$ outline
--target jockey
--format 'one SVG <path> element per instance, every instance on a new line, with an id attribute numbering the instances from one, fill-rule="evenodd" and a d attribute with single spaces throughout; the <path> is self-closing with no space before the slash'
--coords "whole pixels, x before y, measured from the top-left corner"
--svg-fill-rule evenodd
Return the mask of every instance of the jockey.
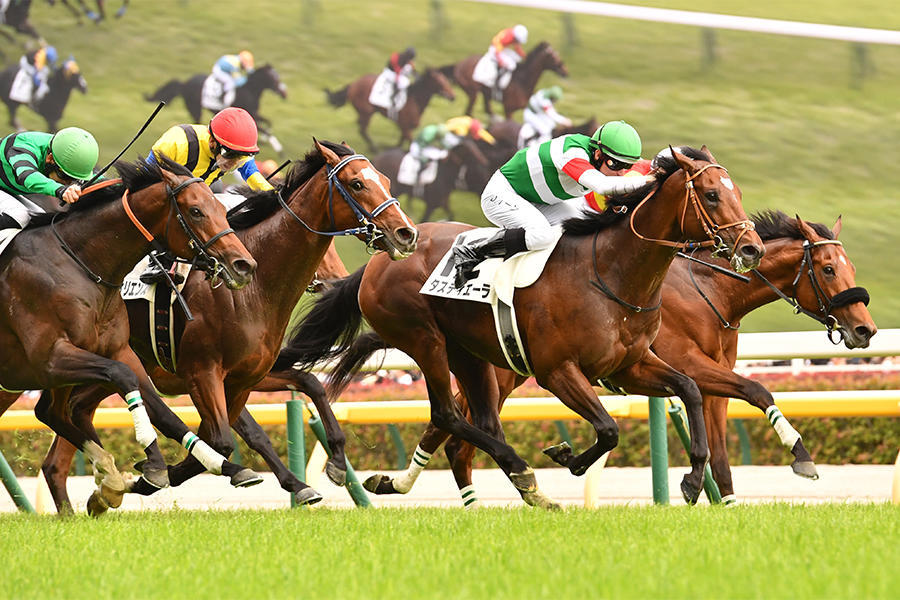
<path id="1" fill-rule="evenodd" d="M 393 86 L 393 90 L 391 103 L 393 112 L 397 112 L 403 107 L 398 105 L 398 98 L 410 85 L 412 76 L 415 75 L 415 67 L 413 61 L 416 53 L 414 47 L 408 47 L 402 52 L 393 52 L 390 57 L 385 68 L 385 73 L 390 79 Z"/>
<path id="2" fill-rule="evenodd" d="M 492 145 L 495 144 L 495 139 L 483 126 L 479 120 L 468 116 L 459 116 L 447 120 L 445 124 L 449 132 L 460 138 L 464 138 L 469 137 L 473 139 L 480 139 Z"/>
<path id="3" fill-rule="evenodd" d="M 13 228 L 24 228 L 30 220 L 30 215 L 21 198 L 21 194 L 42 194 L 55 197 L 67 203 L 73 203 L 82 196 L 81 181 L 91 178 L 99 155 L 98 143 L 88 131 L 74 127 L 67 127 L 54 134 L 32 131 L 11 134 L 0 140 L 0 229 Z"/>
<path id="4" fill-rule="evenodd" d="M 451 132 L 445 124 L 431 124 L 424 127 L 410 144 L 409 154 L 418 161 L 418 169 L 417 180 L 429 162 L 438 162 L 446 158 L 451 150 L 462 142 L 463 138 Z"/>
<path id="5" fill-rule="evenodd" d="M 495 35 L 488 50 L 488 55 L 496 66 L 496 77 L 491 87 L 498 91 L 505 89 L 509 82 L 512 73 L 525 55 L 522 45 L 527 43 L 528 31 L 524 25 L 518 24 L 511 28 L 504 29 Z"/>
<path id="6" fill-rule="evenodd" d="M 572 127 L 572 121 L 558 113 L 553 105 L 562 98 L 563 92 L 559 86 L 552 87 L 539 90 L 531 96 L 523 112 L 523 117 L 528 129 L 522 133 L 520 148 L 537 143 L 542 143 L 551 139 L 554 128 L 558 125 L 568 127 Z"/>
<path id="7" fill-rule="evenodd" d="M 482 194 L 481 203 L 485 216 L 502 230 L 478 246 L 455 246 L 452 254 L 456 265 L 456 285 L 458 289 L 477 274 L 474 270 L 483 259 L 491 257 L 508 258 L 520 252 L 549 248 L 557 239 L 552 226 L 569 218 L 582 216 L 586 194 L 594 192 L 602 196 L 624 194 L 655 182 L 654 175 L 627 177 L 618 176 L 641 158 L 641 140 L 635 129 L 624 121 L 612 121 L 603 125 L 590 137 L 579 134 L 564 135 L 543 143 L 520 150 L 491 177 Z"/>
<path id="8" fill-rule="evenodd" d="M 244 109 L 231 107 L 218 112 L 211 120 L 209 125 L 183 124 L 174 126 L 164 133 L 153 146 L 147 162 L 152 164 L 157 163 L 157 155 L 162 155 L 186 167 L 194 176 L 202 178 L 209 186 L 229 172 L 235 171 L 239 173 L 250 188 L 257 191 L 272 190 L 273 186 L 260 174 L 257 164 L 253 158 L 259 151 L 257 143 L 257 126 L 251 115 Z M 166 279 L 151 261 L 151 267 L 141 275 L 140 279 L 145 283 L 155 283 Z M 216 195 L 228 209 L 237 203 L 229 200 L 235 195 Z M 243 201 L 243 197 L 237 196 L 238 201 Z"/>
<path id="9" fill-rule="evenodd" d="M 20 58 L 19 64 L 20 68 L 29 78 L 31 85 L 29 102 L 36 102 L 42 99 L 49 90 L 48 81 L 51 70 L 55 65 L 58 58 L 57 50 L 52 46 L 46 46 L 27 53 Z"/>
<path id="10" fill-rule="evenodd" d="M 236 55 L 224 55 L 219 58 L 214 65 L 212 71 L 212 77 L 222 85 L 222 107 L 229 107 L 233 103 L 237 87 L 244 85 L 248 77 L 254 70 L 254 56 L 249 50 L 243 50 Z"/>

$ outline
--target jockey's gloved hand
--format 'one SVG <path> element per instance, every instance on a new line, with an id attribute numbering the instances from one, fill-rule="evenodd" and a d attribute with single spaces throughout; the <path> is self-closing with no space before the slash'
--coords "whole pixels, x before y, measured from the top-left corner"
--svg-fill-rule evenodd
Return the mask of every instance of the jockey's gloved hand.
<path id="1" fill-rule="evenodd" d="M 73 203 L 79 199 L 83 193 L 80 184 L 73 184 L 66 187 L 59 188 L 57 195 L 59 199 L 68 204 Z"/>

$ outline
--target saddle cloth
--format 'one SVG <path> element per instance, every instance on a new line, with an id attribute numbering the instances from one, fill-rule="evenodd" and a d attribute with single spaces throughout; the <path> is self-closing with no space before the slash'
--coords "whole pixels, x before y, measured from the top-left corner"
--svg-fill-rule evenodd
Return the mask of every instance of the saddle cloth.
<path id="1" fill-rule="evenodd" d="M 415 186 L 420 185 L 424 186 L 434 182 L 436 178 L 438 169 L 438 161 L 431 160 L 426 163 L 420 168 L 420 161 L 409 152 L 402 159 L 398 169 L 397 182 L 402 185 Z"/>
<path id="2" fill-rule="evenodd" d="M 204 81 L 201 94 L 201 103 L 204 108 L 213 111 L 219 111 L 225 108 L 223 101 L 224 89 L 220 81 L 212 75 L 209 75 Z"/>
<path id="3" fill-rule="evenodd" d="M 22 229 L 17 228 L 1 229 L 0 232 L 0 256 L 9 245 L 14 237 L 20 233 L 21 233 Z"/>
<path id="4" fill-rule="evenodd" d="M 24 70 L 20 68 L 16 73 L 10 88 L 9 97 L 13 101 L 25 104 L 30 104 L 32 100 L 33 96 L 34 87 L 31 75 Z"/>
<path id="5" fill-rule="evenodd" d="M 395 106 L 394 93 L 394 73 L 385 69 L 377 77 L 371 89 L 368 100 L 371 105 L 378 107 L 399 112 L 405 104 L 407 99 L 407 93 L 405 89 L 397 93 Z"/>
<path id="6" fill-rule="evenodd" d="M 120 291 L 121 296 L 125 301 L 142 299 L 149 301 L 154 301 L 155 284 L 147 284 L 139 280 L 140 275 L 147 269 L 150 263 L 149 256 L 145 256 L 124 279 Z M 180 292 L 183 288 L 191 269 L 191 265 L 177 261 L 175 268 L 176 272 L 184 277 L 184 281 L 176 286 Z"/>
<path id="7" fill-rule="evenodd" d="M 512 69 L 504 69 L 501 75 L 497 62 L 489 51 L 480 58 L 473 71 L 473 80 L 489 88 L 497 88 L 501 90 L 505 89 L 509 84 L 512 74 Z M 512 49 L 506 48 L 501 53 L 506 65 L 517 65 L 521 59 Z M 498 81 L 498 75 L 500 75 L 500 80 Z"/>

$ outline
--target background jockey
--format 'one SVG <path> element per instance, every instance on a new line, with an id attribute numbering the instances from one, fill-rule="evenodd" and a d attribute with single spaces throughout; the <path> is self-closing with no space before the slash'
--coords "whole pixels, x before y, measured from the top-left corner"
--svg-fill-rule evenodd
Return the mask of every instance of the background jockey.
<path id="1" fill-rule="evenodd" d="M 248 75 L 254 71 L 254 56 L 249 50 L 243 50 L 236 55 L 224 55 L 217 60 L 212 69 L 212 77 L 222 85 L 222 107 L 230 107 L 234 101 L 236 89 L 246 83 Z"/>
<path id="2" fill-rule="evenodd" d="M 424 127 L 410 144 L 409 154 L 418 161 L 420 174 L 428 162 L 438 162 L 446 158 L 450 150 L 461 143 L 462 138 L 451 132 L 445 124 L 431 124 Z"/>
<path id="3" fill-rule="evenodd" d="M 518 64 L 525 56 L 525 52 L 521 45 L 527 43 L 528 31 L 524 25 L 518 24 L 511 28 L 506 28 L 496 34 L 492 40 L 487 54 L 496 66 L 496 75 L 492 87 L 497 91 L 505 89 L 513 72 Z"/>
<path id="4" fill-rule="evenodd" d="M 393 89 L 391 105 L 394 112 L 398 111 L 403 107 L 398 105 L 399 96 L 410 86 L 412 76 L 415 74 L 415 67 L 413 63 L 416 54 L 414 47 L 408 47 L 402 52 L 396 52 L 392 53 L 385 67 L 385 72 L 392 79 Z"/>
<path id="5" fill-rule="evenodd" d="M 186 167 L 194 176 L 202 178 L 209 186 L 229 172 L 237 171 L 251 188 L 258 191 L 274 189 L 260 173 L 253 157 L 259 152 L 257 126 L 251 115 L 244 109 L 231 107 L 218 112 L 211 120 L 209 125 L 187 124 L 176 125 L 165 132 L 153 146 L 147 163 L 157 163 L 157 155 L 162 155 Z M 154 283 L 166 280 L 151 261 L 151 267 L 141 275 L 141 282 Z M 240 196 L 217 194 L 217 198 L 230 208 L 244 199 Z"/>
<path id="6" fill-rule="evenodd" d="M 541 143 L 550 139 L 556 126 L 572 127 L 572 121 L 558 113 L 553 105 L 562 98 L 563 92 L 559 86 L 553 86 L 549 88 L 539 90 L 531 96 L 526 107 L 523 112 L 524 123 L 529 126 L 521 135 L 520 148 L 536 143 Z"/>
<path id="7" fill-rule="evenodd" d="M 51 70 L 55 65 L 58 58 L 57 50 L 52 46 L 46 46 L 27 53 L 20 58 L 19 65 L 22 73 L 14 83 L 11 98 L 22 103 L 30 103 L 35 102 L 43 98 L 49 90 L 47 81 Z M 18 85 L 24 85 L 17 90 Z"/>
<path id="8" fill-rule="evenodd" d="M 464 138 L 469 137 L 473 139 L 480 139 L 492 145 L 495 143 L 495 139 L 483 126 L 479 120 L 468 116 L 459 116 L 447 120 L 445 124 L 449 132 L 460 138 Z"/>
<path id="9" fill-rule="evenodd" d="M 75 127 L 67 127 L 54 134 L 33 131 L 10 134 L 0 141 L 0 229 L 13 228 L 24 228 L 31 219 L 28 210 L 16 196 L 24 194 L 42 194 L 56 197 L 68 203 L 76 202 L 83 194 L 79 183 L 90 178 L 99 155 L 98 143 L 89 132 Z"/>

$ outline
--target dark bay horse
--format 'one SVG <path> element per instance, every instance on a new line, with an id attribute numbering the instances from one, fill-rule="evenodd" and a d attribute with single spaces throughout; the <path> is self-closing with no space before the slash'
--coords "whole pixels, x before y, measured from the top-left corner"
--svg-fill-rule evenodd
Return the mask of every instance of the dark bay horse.
<path id="1" fill-rule="evenodd" d="M 506 119 L 510 119 L 514 112 L 525 107 L 529 99 L 536 89 L 538 80 L 544 71 L 550 70 L 562 77 L 568 77 L 568 70 L 558 53 L 548 42 L 542 41 L 529 52 L 516 68 L 507 87 L 503 92 L 503 110 Z M 483 95 L 485 111 L 490 117 L 495 116 L 491 107 L 491 98 L 492 90 L 472 78 L 476 65 L 483 55 L 470 56 L 457 63 L 441 67 L 440 71 L 459 85 L 469 97 L 465 114 L 472 116 L 475 102 L 479 93 Z"/>
<path id="2" fill-rule="evenodd" d="M 204 183 L 179 165 L 164 159 L 162 166 L 116 163 L 124 183 L 109 185 L 82 197 L 67 213 L 35 215 L 30 226 L 19 234 L 0 257 L 0 300 L 6 308 L 0 320 L 0 345 L 5 359 L 0 364 L 0 381 L 4 390 L 45 389 L 34 411 L 37 417 L 91 459 L 96 472 L 104 475 L 100 490 L 91 498 L 95 505 L 118 507 L 126 485 L 111 455 L 102 448 L 95 432 L 74 426 L 69 420 L 68 399 L 73 385 L 96 383 L 126 399 L 134 417 L 137 437 L 148 457 L 143 484 L 160 487 L 168 484 L 166 468 L 150 423 L 197 455 L 210 471 L 230 476 L 237 486 L 260 478 L 253 472 L 230 463 L 194 436 L 160 399 L 135 353 L 129 348 L 127 312 L 119 294 L 120 281 L 153 244 L 180 256 L 199 259 L 235 290 L 248 285 L 257 264 L 227 224 L 224 210 Z"/>
<path id="3" fill-rule="evenodd" d="M 176 322 L 176 372 L 170 373 L 157 364 L 149 334 L 148 303 L 142 300 L 127 302 L 132 345 L 159 390 L 168 395 L 189 393 L 202 418 L 198 436 L 227 457 L 233 450 L 232 426 L 266 461 L 284 487 L 301 504 L 317 502 L 322 496 L 294 476 L 280 460 L 266 435 L 244 407 L 249 394 L 270 369 L 279 352 L 292 311 L 313 278 L 336 233 L 353 234 L 394 260 L 404 259 L 415 251 L 417 231 L 389 193 L 390 181 L 372 167 L 370 161 L 343 145 L 319 141 L 302 162 L 295 163 L 279 193 L 266 192 L 252 196 L 231 212 L 230 222 L 260 264 L 252 283 L 236 293 L 210 288 L 200 273 L 189 276 L 183 294 L 196 320 L 186 323 L 180 310 Z M 311 393 L 326 428 L 332 452 L 327 471 L 332 480 L 342 485 L 346 472 L 343 436 L 324 393 Z M 57 503 L 65 502 L 65 480 L 73 447 L 55 443 L 47 460 L 56 476 L 47 479 Z M 73 419 L 89 428 L 94 408 L 109 392 L 96 388 L 73 393 Z M 204 470 L 200 463 L 191 457 L 169 469 L 169 480 L 176 486 Z M 153 489 L 135 486 L 135 493 L 153 493 Z"/>
<path id="4" fill-rule="evenodd" d="M 562 238 L 552 252 L 541 277 L 529 287 L 517 290 L 513 301 L 527 361 L 538 383 L 592 424 L 598 437 L 596 443 L 580 455 L 569 455 L 563 462 L 577 476 L 618 443 L 617 426 L 598 400 L 592 385 L 603 377 L 635 394 L 681 397 L 687 407 L 691 432 L 691 471 L 681 483 L 682 493 L 693 504 L 699 495 L 708 452 L 700 392 L 694 382 L 659 359 L 649 348 L 660 325 L 659 305 L 663 278 L 683 240 L 700 240 L 730 254 L 731 266 L 741 271 L 757 267 L 765 248 L 742 209 L 739 189 L 707 151 L 685 148 L 659 160 L 656 184 L 628 196 L 609 198 L 606 211 L 568 221 Z M 504 441 L 499 415 L 499 391 L 493 365 L 508 365 L 497 338 L 492 312 L 485 304 L 422 295 L 418 291 L 465 225 L 423 224 L 419 252 L 403 263 L 391 263 L 377 255 L 366 266 L 325 293 L 291 336 L 290 351 L 283 351 L 274 365 L 277 370 L 296 364 L 306 368 L 321 360 L 347 356 L 364 318 L 385 342 L 414 358 L 426 379 L 433 424 L 487 452 L 508 477 L 527 503 L 549 508 L 557 505 L 539 490 L 532 468 Z M 332 371 L 331 389 L 338 392 L 360 365 L 353 356 L 351 363 L 344 361 Z M 468 398 L 474 425 L 468 423 L 452 397 L 451 371 Z"/>
<path id="5" fill-rule="evenodd" d="M 734 373 L 739 323 L 746 314 L 766 304 L 784 298 L 841 335 L 847 348 L 866 347 L 877 330 L 866 307 L 868 295 L 855 285 L 855 268 L 837 238 L 841 227 L 840 219 L 831 230 L 823 225 L 790 218 L 778 211 L 767 211 L 752 217 L 757 232 L 766 243 L 766 255 L 747 284 L 719 274 L 709 267 L 680 259 L 668 270 L 663 286 L 662 321 L 659 333 L 651 346 L 655 353 L 672 366 L 695 380 L 703 396 L 704 416 L 709 442 L 713 475 L 726 503 L 735 500 L 726 446 L 726 426 L 728 398 L 740 398 L 757 407 L 773 422 L 781 440 L 795 457 L 792 468 L 798 476 L 813 479 L 818 477 L 813 461 L 796 432 L 775 406 L 771 395 L 761 384 Z M 471 470 L 474 447 L 453 438 L 447 443 L 446 452 L 459 488 L 466 491 L 465 503 L 468 507 L 477 502 L 472 485 Z M 407 493 L 421 469 L 423 454 L 418 452 L 418 465 L 393 478 L 385 475 L 373 475 L 364 485 L 373 493 Z M 434 453 L 449 435 L 429 424 L 418 447 L 428 456 Z M 497 368 L 496 374 L 503 400 L 526 379 L 510 370 Z M 379 341 L 370 333 L 365 345 L 377 348 Z M 464 395 L 458 394 L 462 409 L 466 411 Z M 698 258 L 713 261 L 705 251 Z"/>
<path id="6" fill-rule="evenodd" d="M 407 101 L 397 115 L 396 122 L 401 131 L 401 135 L 398 145 L 403 146 L 411 141 L 413 131 L 418 127 L 423 113 L 432 98 L 436 94 L 451 101 L 455 99 L 455 95 L 447 78 L 438 70 L 428 68 L 407 88 Z M 358 114 L 357 121 L 361 135 L 372 151 L 376 150 L 375 145 L 367 133 L 367 129 L 372 116 L 377 113 L 387 116 L 387 110 L 373 105 L 369 102 L 369 95 L 377 77 L 375 74 L 365 74 L 341 89 L 334 92 L 325 89 L 328 101 L 333 107 L 340 107 L 349 101 Z"/>
<path id="7" fill-rule="evenodd" d="M 87 94 L 87 83 L 74 59 L 69 58 L 53 69 L 52 73 L 48 79 L 49 90 L 45 96 L 29 107 L 44 118 L 47 124 L 47 132 L 55 132 L 59 129 L 58 125 L 73 89 Z M 20 131 L 24 129 L 16 115 L 18 109 L 22 104 L 9 98 L 11 85 L 19 69 L 18 62 L 0 73 L 0 97 L 8 109 L 10 126 Z"/>
<path id="8" fill-rule="evenodd" d="M 279 74 L 271 64 L 265 64 L 249 74 L 246 83 L 236 89 L 232 106 L 247 110 L 258 124 L 261 138 L 271 143 L 277 152 L 281 152 L 281 145 L 270 131 L 271 121 L 260 114 L 260 105 L 262 93 L 267 90 L 275 92 L 284 100 L 287 96 L 287 86 L 282 82 Z M 151 102 L 164 101 L 168 103 L 181 94 L 194 123 L 201 123 L 203 118 L 202 93 L 203 83 L 210 74 L 196 74 L 184 81 L 173 79 L 164 84 L 152 93 L 144 95 L 144 99 Z"/>
<path id="9" fill-rule="evenodd" d="M 475 140 L 468 138 L 448 152 L 448 156 L 438 164 L 435 180 L 429 184 L 418 186 L 411 186 L 397 182 L 397 175 L 401 162 L 408 152 L 402 148 L 393 148 L 380 152 L 373 160 L 374 165 L 392 181 L 392 191 L 398 198 L 405 194 L 411 203 L 414 198 L 421 198 L 425 204 L 425 211 L 420 221 L 428 221 L 435 209 L 444 209 L 447 220 L 455 220 L 449 201 L 451 192 L 455 189 L 457 180 L 465 165 L 476 165 L 482 170 L 487 170 L 488 162 Z"/>

